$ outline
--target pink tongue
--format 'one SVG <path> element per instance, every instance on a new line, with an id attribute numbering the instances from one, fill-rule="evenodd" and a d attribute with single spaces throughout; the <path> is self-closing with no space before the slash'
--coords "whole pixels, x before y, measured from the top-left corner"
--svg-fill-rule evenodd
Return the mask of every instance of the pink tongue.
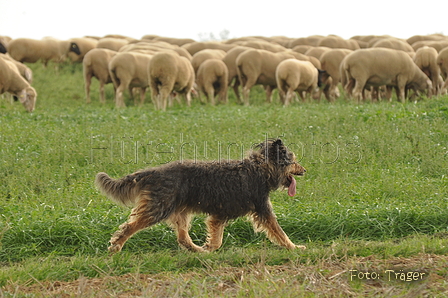
<path id="1" fill-rule="evenodd" d="M 293 176 L 290 176 L 291 180 L 291 183 L 289 187 L 288 188 L 288 195 L 292 197 L 296 194 L 296 181 Z"/>

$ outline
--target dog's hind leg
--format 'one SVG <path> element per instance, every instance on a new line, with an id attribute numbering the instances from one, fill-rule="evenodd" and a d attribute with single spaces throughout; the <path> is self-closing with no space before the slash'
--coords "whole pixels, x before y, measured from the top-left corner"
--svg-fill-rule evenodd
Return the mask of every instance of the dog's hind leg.
<path id="1" fill-rule="evenodd" d="M 215 250 L 219 248 L 222 244 L 224 228 L 225 228 L 227 221 L 225 220 L 218 219 L 212 215 L 207 218 L 206 224 L 207 226 L 208 235 L 206 244 L 203 247 L 203 249 L 210 252 Z"/>
<path id="2" fill-rule="evenodd" d="M 280 226 L 277 221 L 274 213 L 271 212 L 267 214 L 264 214 L 262 218 L 254 214 L 252 218 L 253 220 L 256 231 L 262 231 L 266 232 L 267 236 L 271 241 L 289 249 L 293 249 L 298 248 L 304 249 L 307 247 L 299 245 L 295 245 L 289 238 Z"/>
<path id="3" fill-rule="evenodd" d="M 198 245 L 194 244 L 188 232 L 190 227 L 190 222 L 193 215 L 189 212 L 185 210 L 181 212 L 176 212 L 171 215 L 167 220 L 171 225 L 175 231 L 177 235 L 177 240 L 179 245 L 191 251 L 202 252 L 205 250 Z"/>
<path id="4" fill-rule="evenodd" d="M 115 232 L 110 240 L 110 245 L 108 249 L 110 253 L 115 253 L 120 251 L 127 240 L 134 234 L 138 231 L 153 225 L 161 221 L 161 219 L 150 215 L 148 211 L 148 207 L 151 206 L 151 201 L 148 197 L 147 199 L 141 198 L 138 202 L 136 207 L 132 209 L 132 211 L 128 221 L 119 226 L 119 230 Z"/>

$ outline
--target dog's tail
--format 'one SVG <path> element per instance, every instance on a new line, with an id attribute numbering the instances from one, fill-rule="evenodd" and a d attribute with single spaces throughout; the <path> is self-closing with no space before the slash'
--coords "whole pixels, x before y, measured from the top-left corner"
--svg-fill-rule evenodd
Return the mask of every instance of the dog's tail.
<path id="1" fill-rule="evenodd" d="M 104 172 L 101 172 L 96 175 L 95 183 L 98 189 L 104 194 L 116 203 L 130 207 L 134 206 L 137 197 L 139 193 L 139 190 L 134 180 L 124 178 L 118 179 L 114 179 Z"/>

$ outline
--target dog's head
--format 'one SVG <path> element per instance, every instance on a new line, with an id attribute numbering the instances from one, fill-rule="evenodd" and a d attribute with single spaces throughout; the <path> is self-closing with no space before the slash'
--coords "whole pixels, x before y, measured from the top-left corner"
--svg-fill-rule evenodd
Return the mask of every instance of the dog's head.
<path id="1" fill-rule="evenodd" d="M 303 176 L 306 171 L 304 167 L 297 163 L 295 154 L 284 145 L 281 139 L 276 139 L 272 140 L 267 140 L 264 142 L 257 145 L 251 153 L 249 157 L 252 161 L 259 163 L 267 163 L 272 168 L 280 171 L 282 176 L 280 184 L 288 189 L 288 194 L 291 196 L 295 195 L 296 189 L 296 182 L 293 175 L 299 176 Z"/>

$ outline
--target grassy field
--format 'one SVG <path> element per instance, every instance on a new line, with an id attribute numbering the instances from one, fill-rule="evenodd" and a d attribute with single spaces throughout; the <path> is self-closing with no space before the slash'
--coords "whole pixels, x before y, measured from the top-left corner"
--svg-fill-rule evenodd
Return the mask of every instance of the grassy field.
<path id="1" fill-rule="evenodd" d="M 237 105 L 232 93 L 229 105 L 203 105 L 196 100 L 190 108 L 178 103 L 166 112 L 155 111 L 148 97 L 144 106 L 136 106 L 128 99 L 126 109 L 115 110 L 112 100 L 112 87 L 107 85 L 108 104 L 98 103 L 97 82 L 92 83 L 93 104 L 85 104 L 81 65 L 63 65 L 57 70 L 51 65 L 46 69 L 34 63 L 34 86 L 39 94 L 35 112 L 29 115 L 22 106 L 5 97 L 0 100 L 0 297 L 190 297 L 194 296 L 279 297 L 316 296 L 339 297 L 385 296 L 396 297 L 403 295 L 444 297 L 448 292 L 448 96 L 404 103 L 384 102 L 356 104 L 342 98 L 334 103 L 308 101 L 285 108 L 276 101 L 268 105 L 260 88 L 255 88 L 251 94 L 251 107 Z M 254 233 L 250 223 L 244 219 L 234 220 L 225 230 L 223 248 L 210 254 L 189 253 L 178 249 L 173 231 L 163 223 L 141 232 L 128 241 L 120 254 L 109 256 L 107 250 L 109 237 L 129 215 L 129 210 L 115 205 L 96 190 L 92 182 L 97 172 L 104 171 L 115 177 L 120 177 L 139 169 L 181 159 L 239 159 L 255 143 L 278 136 L 294 151 L 307 171 L 306 176 L 298 178 L 297 195 L 290 199 L 284 190 L 273 192 L 271 198 L 279 222 L 294 243 L 308 246 L 306 251 L 286 251 L 270 243 L 263 234 Z M 204 216 L 199 216 L 192 222 L 191 237 L 200 245 L 205 239 Z M 377 273 L 380 278 L 367 279 L 367 273 Z M 421 279 L 412 280 L 413 273 L 422 273 Z"/>

